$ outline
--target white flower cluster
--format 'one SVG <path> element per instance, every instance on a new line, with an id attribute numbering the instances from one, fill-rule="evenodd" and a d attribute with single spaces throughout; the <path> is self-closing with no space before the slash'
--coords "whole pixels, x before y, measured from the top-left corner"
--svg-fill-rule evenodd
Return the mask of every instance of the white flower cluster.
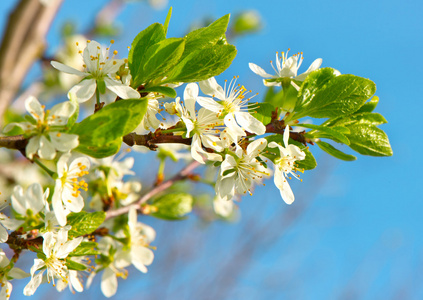
<path id="1" fill-rule="evenodd" d="M 4 213 L 0 213 L 0 242 L 4 243 L 21 238 L 37 242 L 37 257 L 28 274 L 13 266 L 14 262 L 7 259 L 5 252 L 0 252 L 0 278 L 2 285 L 0 297 L 7 300 L 12 289 L 11 279 L 32 276 L 24 291 L 24 295 L 33 295 L 41 283 L 52 282 L 60 292 L 67 286 L 73 291 L 81 292 L 83 288 L 81 277 L 83 271 L 91 272 L 86 283 L 89 287 L 95 274 L 102 272 L 101 290 L 106 297 L 116 294 L 118 284 L 117 277 L 127 278 L 126 266 L 134 265 L 140 272 L 147 273 L 147 267 L 153 262 L 154 256 L 150 243 L 155 239 L 155 231 L 150 227 L 137 221 L 137 209 L 143 208 L 133 204 L 139 197 L 141 185 L 138 181 L 124 182 L 124 176 L 133 174 L 134 158 L 121 160 L 112 158 L 96 159 L 72 152 L 80 145 L 78 135 L 69 133 L 78 116 L 78 104 L 96 98 L 97 104 L 110 98 L 137 99 L 141 97 L 140 93 L 131 86 L 131 77 L 126 59 L 115 59 L 116 51 L 110 54 L 110 47 L 105 48 L 95 41 L 88 41 L 82 53 L 84 71 L 54 61 L 50 64 L 60 71 L 82 77 L 81 81 L 72 87 L 68 93 L 69 101 L 58 104 L 47 110 L 35 97 L 26 99 L 25 106 L 30 115 L 26 122 L 8 124 L 4 131 L 9 132 L 17 127 L 23 131 L 27 144 L 25 148 L 26 157 L 35 162 L 51 176 L 53 193 L 36 182 L 26 188 L 16 186 L 11 197 L 11 206 L 17 219 L 10 218 Z M 266 126 L 254 116 L 254 110 L 260 105 L 249 101 L 256 95 L 248 96 L 251 92 L 237 82 L 237 76 L 222 86 L 213 77 L 200 82 L 186 84 L 182 99 L 178 97 L 172 101 L 164 103 L 164 109 L 160 109 L 159 94 L 147 93 L 148 104 L 146 113 L 138 128 L 142 130 L 160 131 L 184 140 L 184 144 L 190 143 L 189 158 L 210 167 L 217 166 L 214 182 L 216 196 L 214 206 L 217 214 L 226 216 L 233 211 L 233 199 L 238 195 L 251 194 L 255 185 L 274 174 L 274 181 L 284 201 L 290 205 L 295 199 L 287 180 L 292 176 L 297 178 L 297 161 L 305 159 L 305 153 L 297 146 L 289 143 L 290 126 L 284 128 L 283 143 L 268 142 L 263 136 L 267 130 Z M 85 210 L 106 211 L 112 208 L 124 208 L 129 206 L 128 222 L 117 229 L 108 222 L 102 225 L 109 232 L 109 236 L 76 235 L 69 219 Z M 251 63 L 250 68 L 256 73 L 271 80 L 264 80 L 265 85 L 280 84 L 280 79 L 286 77 L 298 81 L 304 80 L 307 74 L 320 66 L 321 60 L 316 60 L 305 73 L 297 76 L 297 70 L 302 60 L 298 55 L 289 58 L 283 54 L 281 59 L 277 56 L 277 75 L 273 76 Z M 93 264 L 85 254 L 74 254 L 94 240 L 100 254 Z M 186 156 L 163 146 L 159 151 L 176 159 Z M 274 170 L 270 169 L 268 159 L 265 155 L 272 147 Z M 163 110 L 172 116 L 164 123 Z M 10 202 L 6 201 L 0 210 L 7 207 Z M 8 230 L 16 230 L 14 235 L 9 235 Z M 55 164 L 55 171 L 50 170 Z"/>

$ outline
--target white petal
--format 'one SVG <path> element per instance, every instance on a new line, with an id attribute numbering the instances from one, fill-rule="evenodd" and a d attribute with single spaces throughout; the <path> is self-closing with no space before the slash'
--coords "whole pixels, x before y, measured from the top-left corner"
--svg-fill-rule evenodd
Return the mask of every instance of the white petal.
<path id="1" fill-rule="evenodd" d="M 252 159 L 258 156 L 260 152 L 266 148 L 267 144 L 267 140 L 263 138 L 256 140 L 251 143 L 247 146 L 247 155 L 250 155 Z"/>
<path id="2" fill-rule="evenodd" d="M 199 89 L 197 84 L 195 83 L 188 83 L 184 91 L 184 100 L 189 99 L 195 99 L 198 97 Z"/>
<path id="3" fill-rule="evenodd" d="M 56 155 L 56 150 L 53 145 L 45 136 L 41 136 L 40 139 L 38 153 L 39 157 L 43 159 L 52 160 Z"/>
<path id="4" fill-rule="evenodd" d="M 27 98 L 25 102 L 25 107 L 28 112 L 37 120 L 39 120 L 43 117 L 44 113 L 44 110 L 39 102 L 35 97 L 31 96 Z"/>
<path id="5" fill-rule="evenodd" d="M 322 63 L 322 59 L 320 57 L 313 62 L 307 70 L 306 72 L 302 73 L 302 74 L 295 77 L 294 79 L 300 81 L 304 81 L 309 74 L 315 70 L 319 69 Z"/>
<path id="6" fill-rule="evenodd" d="M 199 82 L 199 85 L 202 92 L 207 95 L 211 96 L 216 97 L 221 100 L 225 99 L 226 97 L 223 88 L 219 85 L 214 77 L 213 77 L 206 80 Z"/>
<path id="7" fill-rule="evenodd" d="M 202 164 L 205 164 L 205 162 L 201 154 L 199 153 L 203 153 L 205 152 L 202 148 L 201 140 L 197 134 L 196 133 L 193 137 L 191 145 L 191 155 L 193 158 L 194 159 Z"/>
<path id="8" fill-rule="evenodd" d="M 232 138 L 235 141 L 237 141 L 239 137 L 241 137 L 245 135 L 245 133 L 243 129 L 239 126 L 235 120 L 235 117 L 233 113 L 230 113 L 225 116 L 224 121 L 225 124 L 228 128 L 228 133 Z"/>
<path id="9" fill-rule="evenodd" d="M 53 194 L 52 201 L 53 210 L 55 214 L 57 220 L 61 226 L 65 226 L 66 224 L 67 219 L 64 207 L 63 208 L 62 195 L 61 196 L 62 192 L 61 184 L 60 180 L 56 180 L 56 186 Z"/>
<path id="10" fill-rule="evenodd" d="M 264 134 L 266 132 L 266 128 L 263 124 L 263 123 L 258 120 L 251 115 L 250 113 L 246 112 L 237 112 L 233 115 L 235 115 L 237 123 L 242 126 L 243 129 L 252 133 L 254 133 L 260 135 Z"/>
<path id="11" fill-rule="evenodd" d="M 22 187 L 20 186 L 15 186 L 13 190 L 13 193 L 11 197 L 12 206 L 15 211 L 22 215 L 26 215 L 26 199 L 24 195 L 24 191 Z"/>
<path id="12" fill-rule="evenodd" d="M 69 270 L 69 272 L 70 282 L 74 289 L 78 292 L 82 292 L 83 290 L 83 286 L 79 279 L 77 275 L 77 271 L 71 270 Z"/>
<path id="13" fill-rule="evenodd" d="M 33 295 L 41 283 L 42 279 L 42 274 L 41 272 L 39 273 L 33 277 L 32 278 L 28 284 L 25 287 L 23 292 L 25 296 L 29 296 Z"/>
<path id="14" fill-rule="evenodd" d="M 62 133 L 54 132 L 50 132 L 49 134 L 51 142 L 55 149 L 62 152 L 67 152 L 75 148 L 79 145 L 79 137 L 78 135 Z"/>
<path id="15" fill-rule="evenodd" d="M 2 283 L 2 285 L 0 293 L 0 299 L 3 300 L 7 300 L 9 299 L 13 288 L 11 283 L 5 279 L 4 280 Z"/>
<path id="16" fill-rule="evenodd" d="M 253 63 L 249 63 L 249 66 L 251 70 L 252 71 L 256 74 L 262 77 L 267 78 L 271 78 L 275 76 L 269 74 L 266 72 L 259 66 Z"/>
<path id="17" fill-rule="evenodd" d="M 106 297 L 110 297 L 116 294 L 118 283 L 116 275 L 109 267 L 107 268 L 105 268 L 105 269 L 102 276 L 101 286 L 101 290 Z"/>
<path id="18" fill-rule="evenodd" d="M 198 103 L 203 107 L 213 112 L 218 113 L 222 111 L 224 107 L 220 104 L 211 98 L 205 97 L 198 97 L 197 100 Z"/>
<path id="19" fill-rule="evenodd" d="M 6 229 L 2 226 L 0 226 L 0 241 L 1 243 L 5 243 L 8 239 L 8 233 Z"/>
<path id="20" fill-rule="evenodd" d="M 70 74 L 79 75 L 77 76 L 85 77 L 90 74 L 82 72 L 76 69 L 56 61 L 51 61 L 51 65 L 56 69 L 63 72 Z"/>
<path id="21" fill-rule="evenodd" d="M 27 209 L 31 209 L 34 215 L 35 214 L 36 214 L 44 208 L 45 202 L 44 204 L 43 191 L 41 185 L 37 183 L 34 183 L 28 187 L 26 194 L 26 199 L 25 204 Z"/>
<path id="22" fill-rule="evenodd" d="M 140 94 L 137 91 L 130 87 L 125 85 L 118 81 L 105 77 L 104 80 L 107 88 L 118 96 L 123 99 L 136 99 L 140 98 Z"/>
<path id="23" fill-rule="evenodd" d="M 66 125 L 63 123 L 67 122 L 68 118 L 73 115 L 76 110 L 77 106 L 73 103 L 71 101 L 67 101 L 58 104 L 53 107 L 50 112 L 50 116 L 55 116 L 53 120 L 53 117 L 49 122 L 49 124 L 58 125 Z"/>
<path id="24" fill-rule="evenodd" d="M 76 97 L 77 102 L 81 103 L 85 102 L 91 98 L 95 93 L 96 87 L 96 81 L 93 79 L 86 79 L 84 80 L 83 80 L 72 88 L 71 89 L 68 93 L 68 98 L 71 99 L 72 97 Z"/>
<path id="25" fill-rule="evenodd" d="M 82 241 L 83 237 L 79 237 L 65 243 L 64 245 L 59 248 L 59 251 L 57 251 L 56 256 L 57 258 L 62 259 L 66 258 L 69 254 L 71 252 L 77 247 L 79 246 Z"/>
<path id="26" fill-rule="evenodd" d="M 289 126 L 286 126 L 285 129 L 283 136 L 284 146 L 286 147 L 288 146 L 289 136 L 290 136 L 289 133 L 290 129 L 289 131 Z"/>
<path id="27" fill-rule="evenodd" d="M 283 187 L 284 188 L 280 189 L 280 193 L 282 198 L 287 204 L 291 204 L 294 202 L 295 198 L 291 188 L 286 179 L 283 183 Z"/>

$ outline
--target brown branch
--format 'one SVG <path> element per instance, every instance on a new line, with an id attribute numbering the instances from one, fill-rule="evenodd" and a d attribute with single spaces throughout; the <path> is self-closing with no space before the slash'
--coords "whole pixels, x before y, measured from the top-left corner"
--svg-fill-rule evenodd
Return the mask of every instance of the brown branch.
<path id="1" fill-rule="evenodd" d="M 114 210 L 110 210 L 106 212 L 106 220 L 124 214 L 128 213 L 131 208 L 140 209 L 142 204 L 149 200 L 154 196 L 164 191 L 170 187 L 175 183 L 182 180 L 189 178 L 191 176 L 191 172 L 201 164 L 196 161 L 193 161 L 177 174 L 168 180 L 161 183 L 147 193 L 139 199 L 136 203 L 123 207 Z"/>
<path id="2" fill-rule="evenodd" d="M 10 15 L 0 48 L 0 125 L 2 122 L 2 116 L 20 88 L 22 82 L 33 63 L 42 56 L 45 46 L 45 37 L 52 21 L 57 11 L 63 0 L 52 1 L 50 5 L 46 6 L 41 4 L 40 0 L 21 0 L 14 10 Z"/>

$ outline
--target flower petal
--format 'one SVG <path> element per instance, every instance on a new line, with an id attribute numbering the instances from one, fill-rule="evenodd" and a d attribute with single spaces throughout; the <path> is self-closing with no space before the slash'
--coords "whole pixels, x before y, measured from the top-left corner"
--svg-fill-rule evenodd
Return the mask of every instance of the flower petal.
<path id="1" fill-rule="evenodd" d="M 51 65 L 56 69 L 60 71 L 65 73 L 77 75 L 82 77 L 86 77 L 88 74 L 84 72 L 82 72 L 76 69 L 61 63 L 56 61 L 51 61 Z"/>
<path id="2" fill-rule="evenodd" d="M 35 118 L 33 119 L 39 120 L 43 119 L 44 115 L 44 110 L 40 103 L 35 97 L 31 96 L 27 98 L 25 102 L 25 107 L 28 112 Z"/>
<path id="3" fill-rule="evenodd" d="M 263 124 L 263 123 L 258 120 L 251 115 L 250 113 L 246 112 L 236 112 L 234 114 L 236 118 L 237 123 L 242 126 L 243 129 L 252 133 L 254 133 L 260 135 L 264 134 L 266 132 L 266 128 Z"/>
<path id="4" fill-rule="evenodd" d="M 74 96 L 75 96 L 77 101 L 81 103 L 88 101 L 94 94 L 96 89 L 96 82 L 95 80 L 91 78 L 92 79 L 85 79 L 73 87 L 71 89 L 68 93 L 68 98 L 70 99 Z"/>
<path id="5" fill-rule="evenodd" d="M 116 294 L 118 283 L 116 275 L 112 269 L 108 267 L 106 269 L 105 267 L 102 277 L 101 286 L 101 290 L 106 297 L 110 297 Z"/>
<path id="6" fill-rule="evenodd" d="M 207 95 L 218 98 L 218 99 L 223 100 L 226 98 L 223 88 L 219 85 L 214 77 L 209 78 L 209 79 L 202 81 L 199 82 L 199 85 L 202 92 Z"/>
<path id="7" fill-rule="evenodd" d="M 253 63 L 249 63 L 249 68 L 256 74 L 262 77 L 267 78 L 271 78 L 275 76 L 269 74 L 263 69 L 259 66 Z"/>
<path id="8" fill-rule="evenodd" d="M 131 87 L 125 85 L 120 82 L 107 77 L 105 77 L 104 80 L 107 88 L 118 96 L 123 99 L 138 99 L 141 97 L 139 93 Z"/>

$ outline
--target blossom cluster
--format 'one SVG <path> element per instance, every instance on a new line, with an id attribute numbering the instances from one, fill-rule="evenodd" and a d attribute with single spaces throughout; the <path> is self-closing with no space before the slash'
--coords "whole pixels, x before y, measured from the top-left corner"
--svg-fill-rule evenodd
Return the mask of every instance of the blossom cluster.
<path id="1" fill-rule="evenodd" d="M 130 157 L 126 159 L 110 157 L 98 159 L 79 152 L 80 138 L 72 129 L 78 117 L 79 104 L 96 99 L 96 107 L 119 100 L 138 99 L 147 101 L 146 113 L 136 130 L 137 135 L 145 132 L 167 134 L 174 138 L 174 142 L 183 141 L 182 145 L 157 143 L 159 154 L 177 159 L 181 157 L 201 164 L 214 173 L 211 180 L 215 188 L 214 207 L 217 215 L 228 216 L 233 212 L 233 200 L 246 193 L 252 194 L 255 186 L 273 175 L 275 184 L 285 202 L 291 204 L 295 198 L 288 181 L 291 177 L 299 178 L 297 162 L 305 159 L 305 151 L 290 142 L 291 128 L 287 123 L 282 130 L 283 142 L 269 142 L 266 138 L 267 126 L 254 115 L 261 104 L 251 101 L 256 95 L 238 82 L 238 76 L 220 86 L 214 77 L 197 82 L 188 83 L 183 92 L 183 97 L 165 101 L 159 92 L 143 92 L 132 85 L 132 79 L 128 66 L 128 59 L 116 59 L 117 52 L 94 41 L 87 41 L 85 49 L 80 51 L 83 59 L 83 68 L 78 69 L 56 61 L 51 62 L 52 66 L 62 72 L 78 76 L 80 80 L 67 93 L 69 101 L 57 104 L 48 110 L 34 97 L 29 97 L 24 104 L 29 114 L 28 121 L 11 123 L 5 127 L 4 132 L 20 129 L 27 141 L 25 156 L 42 168 L 51 178 L 49 187 L 44 189 L 38 182 L 25 187 L 16 185 L 9 201 L 5 202 L 1 209 L 10 206 L 11 218 L 1 213 L 0 239 L 2 243 L 25 243 L 27 248 L 38 253 L 28 273 L 14 267 L 15 260 L 9 260 L 4 252 L 0 252 L 0 261 L 2 286 L 1 295 L 8 298 L 12 289 L 10 280 L 31 277 L 24 290 L 24 295 L 33 295 L 41 283 L 53 283 L 60 292 L 68 285 L 72 292 L 81 292 L 84 288 L 82 277 L 87 276 L 86 287 L 90 287 L 93 277 L 102 271 L 101 290 L 106 297 L 116 294 L 119 277 L 126 278 L 128 274 L 126 268 L 132 265 L 144 274 L 154 258 L 153 248 L 150 244 L 155 238 L 155 230 L 148 225 L 138 222 L 137 213 L 160 213 L 158 206 L 139 203 L 141 183 L 137 181 L 125 181 L 124 177 L 133 174 L 134 159 Z M 250 64 L 251 71 L 274 81 L 264 81 L 265 85 L 278 85 L 284 77 L 292 80 L 293 85 L 304 79 L 307 74 L 320 66 L 321 60 L 316 60 L 304 74 L 297 76 L 297 72 L 302 60 L 298 55 L 289 58 L 283 54 L 282 59 L 277 57 L 277 76 L 269 75 L 256 65 Z M 104 222 L 104 214 L 98 225 L 98 232 L 85 232 L 78 223 L 90 214 L 86 211 L 100 212 L 125 208 L 127 223 L 119 221 L 117 228 L 112 218 Z M 189 153 L 181 154 L 176 150 L 181 147 Z M 269 149 L 273 151 L 273 160 L 268 159 Z M 15 231 L 10 237 L 9 230 Z M 96 259 L 89 258 L 95 253 Z"/>

